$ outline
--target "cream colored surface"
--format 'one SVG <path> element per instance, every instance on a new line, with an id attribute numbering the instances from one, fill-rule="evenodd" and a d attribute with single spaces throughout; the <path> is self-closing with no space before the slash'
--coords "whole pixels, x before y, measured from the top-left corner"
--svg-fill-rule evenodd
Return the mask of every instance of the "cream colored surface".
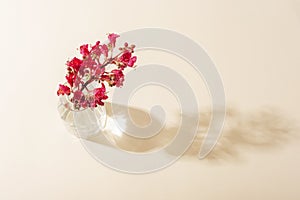
<path id="1" fill-rule="evenodd" d="M 91 200 L 96 199 L 189 199 L 193 200 L 206 199 L 249 199 L 296 200 L 300 198 L 299 186 L 300 182 L 300 142 L 296 128 L 300 119 L 299 109 L 300 37 L 300 0 L 293 0 L 195 1 L 159 0 L 147 1 L 57 1 L 30 1 L 5 1 L 0 2 L 1 38 L 1 89 L 0 190 L 0 199 L 31 199 L 87 199 Z M 121 32 L 143 27 L 158 27 L 170 29 L 183 33 L 202 45 L 216 64 L 223 78 L 228 102 L 235 108 L 230 108 L 223 137 L 211 157 L 205 160 L 197 160 L 193 155 L 193 151 L 170 167 L 156 173 L 143 175 L 133 175 L 118 173 L 99 164 L 84 150 L 79 141 L 66 132 L 56 110 L 57 98 L 55 94 L 57 83 L 61 82 L 65 71 L 64 64 L 67 58 L 73 56 L 76 48 L 83 42 L 91 43 L 102 38 L 108 31 Z M 198 87 L 193 73 L 185 71 L 185 75 L 190 76 L 196 91 Z M 204 94 L 201 105 L 204 109 L 210 105 Z M 265 105 L 272 108 L 265 111 Z"/>

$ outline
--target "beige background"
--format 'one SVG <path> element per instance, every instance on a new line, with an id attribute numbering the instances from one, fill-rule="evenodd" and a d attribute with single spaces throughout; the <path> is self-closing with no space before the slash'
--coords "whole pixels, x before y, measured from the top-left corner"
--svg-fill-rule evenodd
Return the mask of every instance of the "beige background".
<path id="1" fill-rule="evenodd" d="M 189 1 L 165 0 L 140 1 L 136 0 L 116 1 L 78 1 L 72 0 L 20 1 L 0 1 L 1 38 L 1 96 L 0 183 L 0 199 L 90 199 L 228 199 L 266 199 L 279 200 L 286 199 L 295 200 L 300 198 L 299 186 L 300 182 L 300 143 L 296 126 L 300 119 L 299 109 L 300 25 L 300 0 L 233 0 Z M 65 71 L 64 64 L 67 58 L 73 56 L 76 48 L 83 43 L 91 43 L 102 38 L 108 32 L 121 32 L 143 27 L 159 27 L 178 31 L 188 36 L 203 46 L 214 61 L 222 76 L 230 108 L 223 136 L 212 156 L 204 160 L 197 160 L 192 152 L 168 168 L 153 174 L 133 175 L 118 173 L 99 164 L 84 150 L 79 141 L 66 131 L 56 111 L 57 98 L 55 94 L 57 83 L 62 82 Z M 172 62 L 172 58 L 155 56 L 151 52 L 145 60 L 165 58 L 165 62 Z M 191 82 L 201 94 L 194 76 L 186 70 L 185 75 L 191 77 Z M 204 94 L 201 107 L 205 108 L 210 105 Z"/>

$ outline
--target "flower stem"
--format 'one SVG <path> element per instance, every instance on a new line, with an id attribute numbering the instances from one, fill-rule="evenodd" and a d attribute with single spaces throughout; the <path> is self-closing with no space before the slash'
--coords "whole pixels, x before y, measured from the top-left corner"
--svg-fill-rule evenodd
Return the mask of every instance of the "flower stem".
<path id="1" fill-rule="evenodd" d="M 111 62 L 123 53 L 124 52 L 122 52 L 118 53 L 115 57 L 111 58 L 109 58 L 107 62 L 105 62 L 102 66 L 101 64 L 100 68 L 103 68 L 108 65 L 112 63 Z M 81 91 L 82 91 L 92 82 L 98 78 L 94 76 L 92 76 L 89 80 L 82 85 Z"/>

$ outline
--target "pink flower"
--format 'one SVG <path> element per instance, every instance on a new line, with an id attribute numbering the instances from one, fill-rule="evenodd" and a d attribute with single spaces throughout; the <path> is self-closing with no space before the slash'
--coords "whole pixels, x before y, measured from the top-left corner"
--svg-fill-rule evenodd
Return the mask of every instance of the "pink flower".
<path id="1" fill-rule="evenodd" d="M 82 65 L 83 66 L 85 67 L 81 67 L 84 69 L 89 68 L 89 69 L 93 69 L 95 65 L 97 65 L 96 61 L 93 59 L 91 58 L 93 57 L 89 57 L 85 59 L 84 58 Z"/>
<path id="2" fill-rule="evenodd" d="M 87 57 L 90 53 L 89 49 L 88 48 L 88 44 L 86 44 L 81 46 L 80 47 L 80 53 L 85 57 Z"/>
<path id="3" fill-rule="evenodd" d="M 81 90 L 75 90 L 77 91 L 73 92 L 73 96 L 72 101 L 74 103 L 74 107 L 78 109 L 81 107 L 85 108 L 87 104 L 85 97 L 85 96 Z"/>
<path id="4" fill-rule="evenodd" d="M 71 91 L 69 87 L 61 84 L 59 84 L 59 88 L 57 92 L 58 97 L 60 95 L 62 95 L 67 94 L 65 95 L 70 95 Z"/>
<path id="5" fill-rule="evenodd" d="M 93 76 L 100 78 L 105 71 L 105 70 L 104 66 L 103 68 L 99 67 L 101 66 L 99 65 L 98 64 L 93 72 Z"/>
<path id="6" fill-rule="evenodd" d="M 80 103 L 80 106 L 83 108 L 87 108 L 89 104 L 88 101 L 84 101 Z"/>
<path id="7" fill-rule="evenodd" d="M 83 84 L 82 78 L 81 80 L 80 76 L 76 76 L 74 79 L 74 87 L 78 87 L 82 82 Z"/>
<path id="8" fill-rule="evenodd" d="M 80 90 L 78 90 L 74 92 L 73 95 L 73 99 L 76 101 L 81 101 L 82 97 L 84 97 L 84 95 L 82 91 Z"/>
<path id="9" fill-rule="evenodd" d="M 108 48 L 106 44 L 101 45 L 100 47 L 102 54 L 104 54 L 105 57 L 109 56 L 108 55 Z"/>
<path id="10" fill-rule="evenodd" d="M 77 73 L 82 64 L 83 61 L 75 57 L 70 61 L 67 61 L 66 65 L 70 67 L 70 69 L 74 71 L 76 73 Z"/>
<path id="11" fill-rule="evenodd" d="M 108 35 L 108 38 L 113 48 L 114 46 L 115 48 L 116 39 L 117 37 L 118 39 L 119 35 L 114 33 L 112 33 Z"/>
<path id="12" fill-rule="evenodd" d="M 88 100 L 85 102 L 87 102 L 87 106 L 92 107 L 90 108 L 95 108 L 97 105 L 95 100 L 95 96 L 90 96 Z"/>

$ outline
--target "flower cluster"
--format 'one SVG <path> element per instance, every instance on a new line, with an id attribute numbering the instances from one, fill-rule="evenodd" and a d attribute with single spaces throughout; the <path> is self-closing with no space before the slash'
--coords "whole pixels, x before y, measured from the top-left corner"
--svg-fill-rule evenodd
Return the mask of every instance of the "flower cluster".
<path id="1" fill-rule="evenodd" d="M 137 57 L 133 56 L 135 45 L 129 45 L 125 42 L 124 46 L 119 48 L 119 53 L 114 56 L 113 52 L 115 48 L 116 41 L 119 35 L 112 33 L 108 35 L 109 44 L 101 44 L 98 40 L 95 45 L 91 45 L 85 44 L 80 46 L 80 53 L 82 58 L 75 57 L 66 63 L 67 67 L 66 84 L 60 84 L 56 95 L 67 95 L 70 100 L 73 104 L 75 109 L 85 108 L 89 107 L 93 108 L 99 106 L 97 105 L 103 106 L 104 104 L 103 100 L 108 99 L 106 88 L 106 84 L 111 87 L 115 86 L 120 88 L 123 84 L 124 80 L 124 69 L 128 67 L 134 67 Z M 97 83 L 98 87 L 91 88 L 89 84 Z M 107 70 L 108 65 L 110 69 L 114 67 L 111 71 Z"/>

